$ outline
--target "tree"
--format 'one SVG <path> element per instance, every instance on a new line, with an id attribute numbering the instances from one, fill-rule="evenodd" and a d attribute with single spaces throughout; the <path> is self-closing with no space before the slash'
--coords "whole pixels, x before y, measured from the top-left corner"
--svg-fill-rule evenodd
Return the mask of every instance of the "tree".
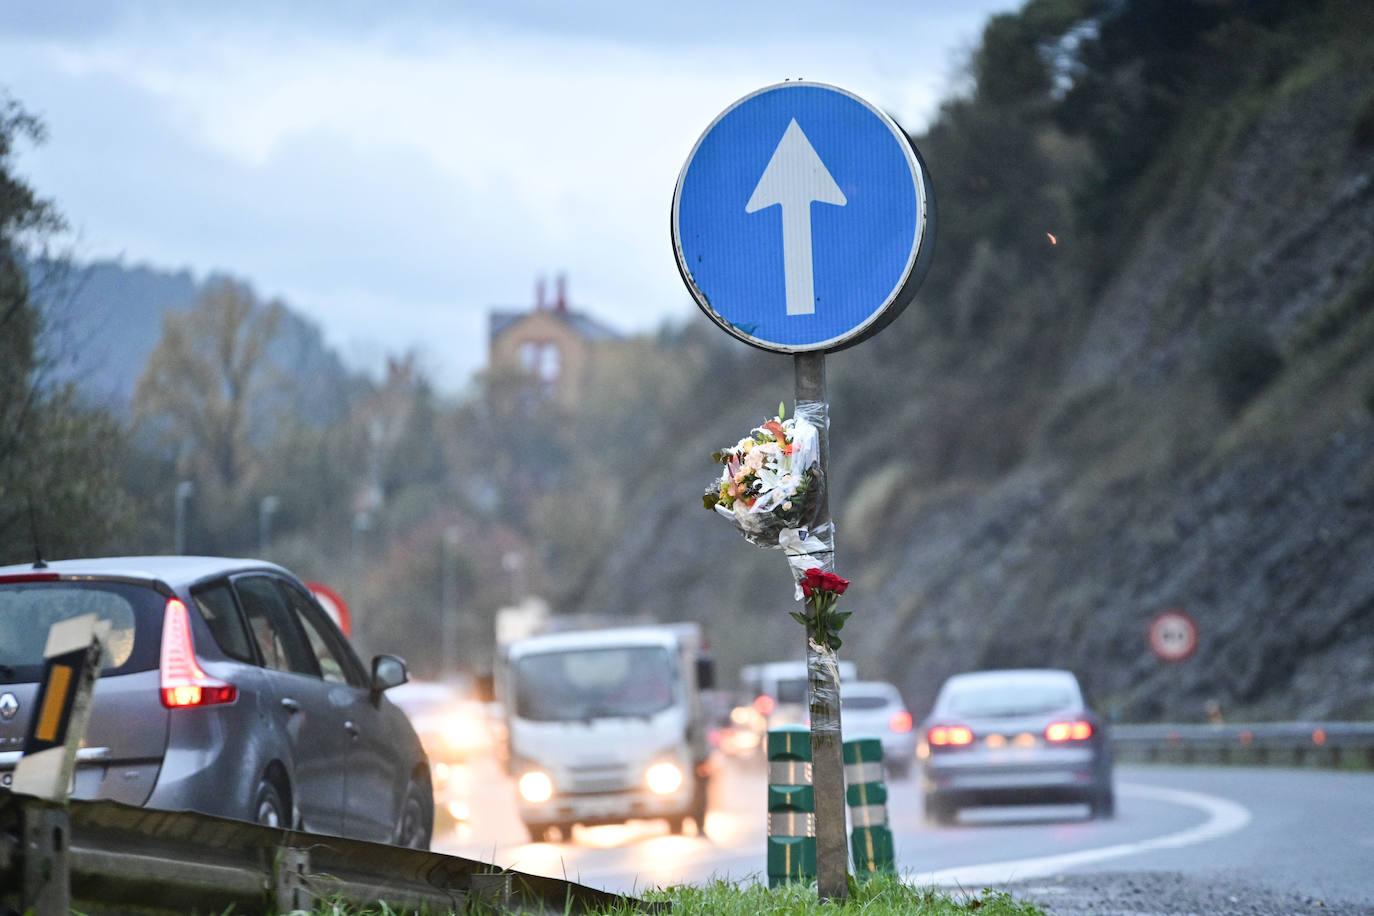
<path id="1" fill-rule="evenodd" d="M 220 534 L 253 495 L 251 486 L 260 469 L 254 435 L 255 405 L 269 390 L 273 379 L 267 355 L 283 313 L 280 304 L 260 305 L 248 285 L 224 277 L 210 280 L 203 294 L 189 311 L 166 313 L 162 334 L 137 384 L 134 401 L 135 417 L 176 449 L 178 471 L 197 483 L 197 502 L 206 510 L 199 513 L 202 520 Z"/>
<path id="2" fill-rule="evenodd" d="M 48 239 L 64 227 L 52 202 L 42 199 L 13 172 L 11 158 L 17 142 L 42 142 L 43 125 L 13 100 L 0 93 L 0 563 L 33 559 L 36 539 L 49 557 L 88 553 L 104 545 L 126 523 L 128 499 L 119 482 L 115 463 L 124 446 L 123 430 L 108 415 L 79 405 L 70 386 L 53 386 L 46 381 L 42 313 L 34 302 L 24 249 Z M 48 264 L 47 276 L 65 269 L 63 265 Z"/>

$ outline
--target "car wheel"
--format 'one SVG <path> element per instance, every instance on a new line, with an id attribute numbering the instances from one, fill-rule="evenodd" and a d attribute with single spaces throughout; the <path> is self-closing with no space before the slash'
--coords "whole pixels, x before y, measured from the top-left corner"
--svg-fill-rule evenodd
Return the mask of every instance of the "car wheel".
<path id="1" fill-rule="evenodd" d="M 400 814 L 396 835 L 396 845 L 410 848 L 427 850 L 430 844 L 434 818 L 432 796 L 423 784 L 412 782 L 409 787 Z"/>
<path id="2" fill-rule="evenodd" d="M 290 818 L 280 791 L 275 784 L 264 779 L 260 784 L 255 795 L 254 808 L 254 821 L 261 825 L 276 828 L 289 828 Z"/>
<path id="3" fill-rule="evenodd" d="M 1110 788 L 1106 788 L 1094 796 L 1090 803 L 1092 817 L 1096 819 L 1111 819 L 1115 817 L 1115 802 L 1114 791 Z"/>

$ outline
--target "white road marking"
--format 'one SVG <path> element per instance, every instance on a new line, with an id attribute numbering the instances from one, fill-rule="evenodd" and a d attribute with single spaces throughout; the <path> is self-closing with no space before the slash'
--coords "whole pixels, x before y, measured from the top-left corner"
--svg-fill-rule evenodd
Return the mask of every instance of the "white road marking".
<path id="1" fill-rule="evenodd" d="M 1195 827 L 1150 839 L 1066 853 L 976 865 L 962 866 L 909 875 L 903 880 L 917 886 L 945 886 L 978 887 L 1052 875 L 1070 869 L 1103 861 L 1161 849 L 1181 848 L 1214 840 L 1244 828 L 1252 819 L 1250 811 L 1236 802 L 1202 793 L 1138 784 L 1118 784 L 1118 793 L 1126 796 L 1196 808 L 1209 816 L 1206 821 Z"/>

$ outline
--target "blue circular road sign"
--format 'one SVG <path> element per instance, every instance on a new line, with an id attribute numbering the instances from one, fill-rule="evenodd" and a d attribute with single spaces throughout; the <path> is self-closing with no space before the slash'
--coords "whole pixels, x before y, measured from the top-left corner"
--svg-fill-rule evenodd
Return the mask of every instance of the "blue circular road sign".
<path id="1" fill-rule="evenodd" d="M 677 182 L 671 220 L 675 253 L 683 279 L 702 310 L 728 333 L 754 346 L 777 352 L 835 351 L 861 341 L 887 326 L 914 296 L 930 260 L 934 238 L 934 194 L 926 167 L 904 131 L 886 114 L 851 92 L 819 83 L 787 82 L 762 89 L 730 105 L 705 131 L 690 154 Z"/>

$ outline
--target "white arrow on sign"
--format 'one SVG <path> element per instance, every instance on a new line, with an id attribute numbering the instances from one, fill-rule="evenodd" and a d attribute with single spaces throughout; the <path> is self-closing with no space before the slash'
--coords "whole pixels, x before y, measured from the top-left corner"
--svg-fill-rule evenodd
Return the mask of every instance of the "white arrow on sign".
<path id="1" fill-rule="evenodd" d="M 847 199 L 794 118 L 783 135 L 750 198 L 745 209 L 749 214 L 776 205 L 782 206 L 783 250 L 787 315 L 813 315 L 815 308 L 811 219 L 811 203 L 815 201 L 845 207 Z"/>

